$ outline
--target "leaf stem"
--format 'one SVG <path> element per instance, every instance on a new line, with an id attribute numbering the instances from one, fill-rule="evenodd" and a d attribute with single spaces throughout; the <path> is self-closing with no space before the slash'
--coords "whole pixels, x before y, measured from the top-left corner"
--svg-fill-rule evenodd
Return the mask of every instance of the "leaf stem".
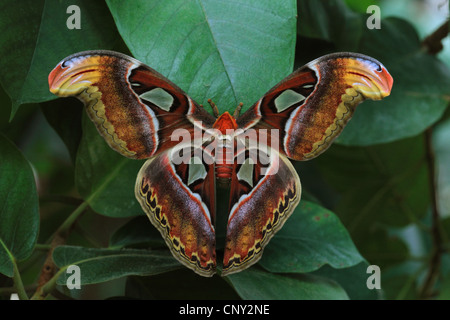
<path id="1" fill-rule="evenodd" d="M 74 223 L 85 210 L 89 205 L 87 201 L 84 201 L 74 210 L 60 226 L 55 232 L 52 236 L 47 242 L 49 242 L 57 235 L 65 235 L 67 234 Z"/>
<path id="2" fill-rule="evenodd" d="M 442 25 L 431 34 L 425 38 L 422 42 L 422 45 L 429 54 L 435 55 L 441 51 L 443 50 L 443 46 L 442 41 L 448 35 L 449 31 L 449 20 L 446 20 Z"/>
<path id="3" fill-rule="evenodd" d="M 55 288 L 57 279 L 61 273 L 65 269 L 61 269 L 56 273 L 57 268 L 53 261 L 52 255 L 54 248 L 65 243 L 65 241 L 71 229 L 75 222 L 82 214 L 97 195 L 101 193 L 116 175 L 119 170 L 127 163 L 123 159 L 116 168 L 99 186 L 94 192 L 73 211 L 54 233 L 46 242 L 51 247 L 47 255 L 46 261 L 45 261 L 39 278 L 38 287 L 32 298 L 35 299 L 45 299 L 48 294 Z"/>
<path id="4" fill-rule="evenodd" d="M 3 247 L 5 251 L 6 251 L 13 266 L 13 278 L 14 286 L 20 299 L 23 300 L 29 300 L 29 298 L 27 294 L 18 268 L 17 263 L 15 258 L 4 242 L 0 239 L 0 243 Z"/>
<path id="5" fill-rule="evenodd" d="M 50 294 L 55 288 L 57 284 L 57 280 L 62 273 L 65 272 L 66 268 L 62 268 L 52 276 L 50 280 L 43 285 L 38 287 L 38 288 L 34 294 L 31 298 L 33 300 L 42 300 L 46 298 L 48 294 Z"/>
<path id="6" fill-rule="evenodd" d="M 36 244 L 35 246 L 35 250 L 46 251 L 50 250 L 51 248 L 52 247 L 48 244 Z"/>
<path id="7" fill-rule="evenodd" d="M 434 286 L 440 274 L 441 262 L 441 256 L 443 252 L 443 248 L 441 231 L 440 220 L 440 216 L 437 197 L 436 177 L 435 156 L 432 144 L 432 132 L 433 134 L 432 126 L 425 131 L 426 155 L 427 159 L 431 201 L 432 211 L 432 220 L 431 233 L 433 245 L 433 249 L 431 257 L 429 270 L 419 296 L 422 299 L 432 298 Z"/>
<path id="8" fill-rule="evenodd" d="M 46 195 L 40 196 L 40 202 L 53 202 L 67 204 L 80 205 L 83 201 L 82 199 L 71 197 L 70 196 L 58 195 L 50 194 L 52 195 Z"/>
<path id="9" fill-rule="evenodd" d="M 50 292 L 55 288 L 57 279 L 64 268 L 56 272 L 57 268 L 53 261 L 52 255 L 55 248 L 65 243 L 71 229 L 75 222 L 88 207 L 88 201 L 84 201 L 75 209 L 59 227 L 46 243 L 49 250 L 47 254 L 47 257 L 42 268 L 38 282 L 38 286 L 36 291 L 32 297 L 32 299 L 45 299 Z"/>

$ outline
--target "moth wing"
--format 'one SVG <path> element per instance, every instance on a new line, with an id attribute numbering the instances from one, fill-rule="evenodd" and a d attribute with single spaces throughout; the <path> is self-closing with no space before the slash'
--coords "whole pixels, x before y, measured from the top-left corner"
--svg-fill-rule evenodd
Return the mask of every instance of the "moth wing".
<path id="1" fill-rule="evenodd" d="M 222 275 L 228 275 L 245 269 L 257 262 L 261 257 L 264 248 L 289 217 L 301 199 L 301 186 L 299 178 L 289 159 L 275 150 L 267 148 L 267 152 L 260 148 L 242 148 L 236 155 L 232 175 L 230 197 L 230 206 L 224 252 Z"/>
<path id="2" fill-rule="evenodd" d="M 48 79 L 51 92 L 61 97 L 75 96 L 85 104 L 88 115 L 96 126 L 99 132 L 110 146 L 119 153 L 129 158 L 142 159 L 148 158 L 177 144 L 179 141 L 172 141 L 171 134 L 176 129 L 184 129 L 193 135 L 194 127 L 198 126 L 202 129 L 211 127 L 215 119 L 172 82 L 151 68 L 136 59 L 117 52 L 99 50 L 76 53 L 62 60 L 51 72 Z"/>
<path id="3" fill-rule="evenodd" d="M 337 53 L 321 57 L 309 63 L 292 73 L 269 91 L 246 112 L 237 119 L 238 126 L 244 130 L 251 128 L 258 130 L 263 129 L 278 130 L 279 134 L 276 138 L 281 152 L 290 158 L 296 160 L 306 160 L 314 158 L 326 150 L 340 133 L 351 118 L 357 105 L 367 99 L 379 100 L 389 95 L 393 84 L 393 79 L 384 66 L 378 61 L 373 58 L 357 53 Z"/>
<path id="4" fill-rule="evenodd" d="M 215 180 L 213 158 L 209 153 L 199 153 L 202 152 L 188 144 L 183 146 L 181 145 L 163 152 L 145 162 L 138 175 L 135 190 L 136 197 L 152 223 L 161 233 L 174 257 L 184 265 L 202 276 L 211 276 L 215 273 L 216 265 L 215 238 Z"/>

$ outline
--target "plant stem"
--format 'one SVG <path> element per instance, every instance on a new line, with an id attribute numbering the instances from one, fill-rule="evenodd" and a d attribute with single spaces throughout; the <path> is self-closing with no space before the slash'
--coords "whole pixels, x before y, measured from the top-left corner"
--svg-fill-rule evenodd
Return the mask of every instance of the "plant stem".
<path id="1" fill-rule="evenodd" d="M 448 35 L 449 31 L 449 20 L 446 20 L 442 25 L 431 34 L 425 38 L 422 42 L 423 47 L 424 47 L 429 54 L 435 55 L 441 51 L 442 51 L 443 47 L 442 40 Z"/>
<path id="2" fill-rule="evenodd" d="M 35 299 L 45 299 L 48 294 L 55 288 L 57 279 L 61 273 L 61 269 L 56 273 L 57 268 L 53 261 L 52 255 L 54 248 L 65 243 L 65 241 L 72 227 L 76 221 L 86 209 L 96 196 L 101 193 L 114 178 L 121 168 L 126 164 L 126 160 L 122 160 L 112 173 L 102 182 L 95 192 L 91 194 L 88 198 L 77 207 L 46 242 L 50 244 L 51 247 L 47 255 L 46 261 L 44 263 L 38 282 L 38 287 L 32 298 Z"/>
<path id="3" fill-rule="evenodd" d="M 85 210 L 89 205 L 87 201 L 84 201 L 73 211 L 54 233 L 48 242 L 49 242 L 57 235 L 67 235 L 67 234 L 74 223 Z"/>
<path id="4" fill-rule="evenodd" d="M 15 287 L 17 290 L 18 295 L 21 300 L 28 300 L 29 298 L 27 294 L 24 286 L 22 280 L 22 279 L 16 262 L 14 258 L 13 261 L 14 277 L 13 275 L 14 283 Z"/>
<path id="5" fill-rule="evenodd" d="M 62 273 L 66 270 L 66 268 L 62 268 L 51 277 L 49 281 L 48 281 L 43 285 L 38 287 L 36 291 L 32 297 L 30 298 L 33 300 L 42 300 L 46 298 L 48 294 L 49 294 L 53 291 L 57 284 L 57 280 Z"/>
<path id="6" fill-rule="evenodd" d="M 65 243 L 71 229 L 75 222 L 85 210 L 88 206 L 88 202 L 86 201 L 80 204 L 67 218 L 54 233 L 47 242 L 49 250 L 40 274 L 36 291 L 32 297 L 32 299 L 45 299 L 50 292 L 56 287 L 56 281 L 62 271 L 56 272 L 57 268 L 53 261 L 52 255 L 55 248 Z"/>
<path id="7" fill-rule="evenodd" d="M 442 239 L 442 233 L 440 223 L 440 216 L 438 204 L 438 197 L 436 183 L 436 177 L 435 156 L 432 144 L 433 127 L 429 127 L 425 132 L 426 155 L 428 167 L 428 171 L 430 191 L 432 210 L 432 223 L 431 230 L 433 246 L 429 270 L 424 283 L 420 291 L 419 297 L 423 299 L 429 298 L 433 296 L 433 288 L 440 274 L 441 264 L 441 256 L 444 250 Z M 435 55 L 443 49 L 442 40 L 449 34 L 449 20 L 446 20 L 440 27 L 422 41 L 422 45 L 426 52 L 432 55 Z"/>
<path id="8" fill-rule="evenodd" d="M 441 256 L 443 252 L 442 240 L 440 224 L 440 216 L 437 197 L 436 176 L 435 157 L 432 145 L 432 126 L 425 131 L 426 143 L 426 155 L 427 159 L 429 180 L 432 211 L 432 222 L 431 231 L 433 246 L 433 250 L 430 262 L 429 270 L 419 296 L 422 299 L 426 299 L 433 296 L 433 288 L 440 274 L 441 262 Z"/>
<path id="9" fill-rule="evenodd" d="M 50 250 L 51 248 L 52 247 L 48 244 L 36 244 L 35 246 L 35 250 L 46 251 Z"/>
<path id="10" fill-rule="evenodd" d="M 4 242 L 0 239 L 0 243 L 3 247 L 5 251 L 6 251 L 13 266 L 13 278 L 14 286 L 20 299 L 23 300 L 29 300 L 29 298 L 27 294 L 18 268 L 17 263 L 15 258 Z"/>
<path id="11" fill-rule="evenodd" d="M 55 195 L 51 194 L 53 195 L 46 195 L 40 196 L 40 202 L 50 202 L 66 204 L 79 205 L 84 201 L 81 199 L 68 196 L 60 195 Z"/>

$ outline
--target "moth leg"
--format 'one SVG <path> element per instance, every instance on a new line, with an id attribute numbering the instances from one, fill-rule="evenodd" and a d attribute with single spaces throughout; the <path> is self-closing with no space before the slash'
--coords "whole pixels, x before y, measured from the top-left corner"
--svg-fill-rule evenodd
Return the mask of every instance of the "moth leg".
<path id="1" fill-rule="evenodd" d="M 243 106 L 243 104 L 241 101 L 236 108 L 233 115 L 234 118 L 238 118 L 240 114 L 240 112 Z"/>
<path id="2" fill-rule="evenodd" d="M 219 113 L 218 107 L 215 104 L 211 99 L 209 99 L 207 100 L 211 107 L 214 115 L 217 119 L 218 118 L 220 114 Z"/>

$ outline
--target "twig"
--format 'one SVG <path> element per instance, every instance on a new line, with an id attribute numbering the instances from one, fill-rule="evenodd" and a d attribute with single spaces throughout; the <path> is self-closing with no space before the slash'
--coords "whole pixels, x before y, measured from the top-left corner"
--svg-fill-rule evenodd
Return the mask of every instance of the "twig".
<path id="1" fill-rule="evenodd" d="M 0 245 L 6 252 L 13 267 L 13 278 L 14 286 L 20 299 L 23 300 L 28 300 L 29 298 L 26 292 L 18 267 L 17 262 L 14 256 L 9 249 L 1 239 L 0 240 Z"/>
<path id="2" fill-rule="evenodd" d="M 448 35 L 449 31 L 449 20 L 446 20 L 441 26 L 423 40 L 422 45 L 425 49 L 427 53 L 434 55 L 438 53 L 443 50 L 442 40 Z"/>
<path id="3" fill-rule="evenodd" d="M 76 208 L 56 231 L 50 239 L 50 248 L 40 274 L 36 291 L 32 297 L 32 299 L 45 299 L 49 293 L 53 290 L 56 285 L 56 280 L 59 275 L 55 264 L 52 257 L 54 249 L 59 246 L 64 244 L 69 234 L 71 229 L 76 221 L 78 219 L 88 206 L 88 202 L 83 202 Z"/>
<path id="4" fill-rule="evenodd" d="M 425 132 L 426 155 L 428 167 L 428 171 L 430 191 L 432 210 L 432 223 L 431 230 L 433 246 L 429 269 L 424 283 L 420 291 L 419 297 L 422 299 L 427 299 L 433 297 L 433 289 L 440 274 L 442 254 L 444 252 L 440 222 L 440 216 L 438 204 L 438 197 L 436 183 L 436 177 L 435 156 L 432 144 L 433 127 L 429 127 Z M 442 41 L 449 33 L 449 20 L 446 20 L 443 24 L 430 35 L 423 40 L 422 45 L 425 49 L 427 53 L 434 55 L 440 52 L 443 48 Z"/>
<path id="5" fill-rule="evenodd" d="M 429 270 L 419 296 L 422 299 L 432 298 L 434 286 L 440 274 L 441 264 L 441 257 L 443 252 L 443 248 L 440 224 L 440 216 L 437 197 L 437 189 L 435 180 L 436 178 L 435 157 L 432 145 L 432 126 L 425 131 L 426 155 L 427 159 L 430 190 L 432 210 L 432 223 L 431 230 L 433 246 L 433 250 L 431 256 Z"/>
<path id="6" fill-rule="evenodd" d="M 72 204 L 78 206 L 82 204 L 83 200 L 78 198 L 70 197 L 72 196 L 56 195 L 43 195 L 39 198 L 40 202 L 55 202 L 65 204 Z"/>
<path id="7" fill-rule="evenodd" d="M 51 243 L 51 248 L 48 252 L 46 259 L 42 268 L 38 282 L 38 286 L 36 292 L 40 292 L 42 287 L 51 280 L 51 278 L 56 274 L 57 268 L 53 261 L 52 255 L 55 248 L 65 243 L 66 238 L 60 235 L 61 234 L 56 234 Z M 44 299 L 46 297 L 42 295 L 38 298 Z M 32 298 L 37 298 L 36 293 Z"/>
<path id="8" fill-rule="evenodd" d="M 42 244 L 36 243 L 35 248 L 35 250 L 40 251 L 42 251 L 47 252 L 47 251 L 52 249 L 51 245 L 49 244 Z"/>

